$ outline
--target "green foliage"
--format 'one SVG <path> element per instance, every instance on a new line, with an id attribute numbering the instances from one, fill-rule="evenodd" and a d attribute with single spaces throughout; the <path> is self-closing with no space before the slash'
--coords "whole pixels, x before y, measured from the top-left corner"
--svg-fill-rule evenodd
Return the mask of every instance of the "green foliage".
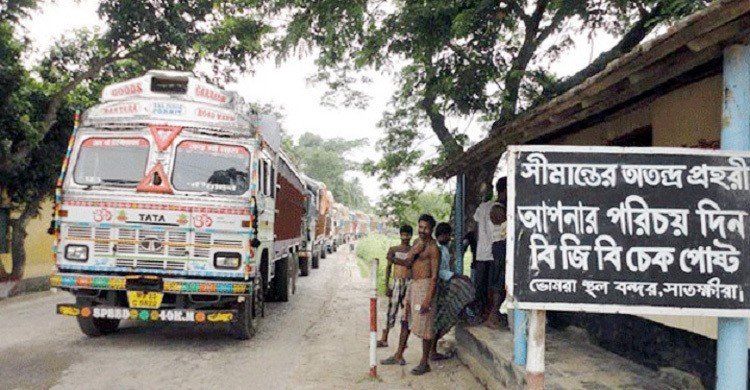
<path id="1" fill-rule="evenodd" d="M 378 268 L 378 275 L 377 279 L 378 291 L 379 295 L 385 295 L 386 288 L 385 285 L 385 272 L 387 264 L 386 254 L 389 248 L 393 246 L 398 245 L 400 240 L 397 236 L 390 236 L 372 233 L 356 242 L 356 250 L 357 262 L 360 272 L 363 277 L 369 277 L 371 270 L 373 258 L 379 259 Z"/>
<path id="2" fill-rule="evenodd" d="M 357 106 L 363 104 L 362 87 L 356 72 L 367 68 L 396 74 L 397 89 L 380 124 L 385 136 L 376 146 L 383 153 L 380 161 L 368 161 L 364 166 L 365 171 L 377 177 L 385 189 L 390 189 L 395 177 L 404 176 L 412 192 L 416 181 L 423 180 L 431 167 L 458 152 L 469 143 L 462 130 L 448 126 L 446 118 L 481 119 L 495 132 L 521 112 L 562 92 L 584 78 L 603 69 L 606 64 L 638 44 L 656 26 L 684 16 L 707 4 L 707 0 L 601 0 L 579 1 L 409 0 L 393 2 L 324 0 L 320 1 L 274 0 L 270 11 L 289 20 L 275 40 L 280 60 L 293 53 L 318 52 L 319 80 L 333 90 L 325 96 L 331 100 Z M 621 42 L 575 76 L 563 81 L 548 71 L 549 65 L 572 47 L 573 36 L 601 31 L 623 38 Z M 441 146 L 437 156 L 423 156 L 421 145 L 430 132 L 437 136 Z M 491 172 L 483 172 L 476 180 L 491 180 Z"/>
<path id="3" fill-rule="evenodd" d="M 304 173 L 311 178 L 324 183 L 333 194 L 336 201 L 354 209 L 367 212 L 371 207 L 358 178 L 347 179 L 345 173 L 361 169 L 359 165 L 346 157 L 347 154 L 368 143 L 366 139 L 346 140 L 341 138 L 325 139 L 317 135 L 307 132 L 300 137 L 296 145 L 291 138 L 287 137 L 281 142 L 285 151 Z"/>
<path id="4" fill-rule="evenodd" d="M 429 191 L 408 190 L 400 192 L 392 192 L 386 195 L 380 202 L 381 214 L 395 218 L 396 225 L 409 224 L 416 228 L 419 216 L 426 213 L 433 215 L 438 222 L 444 221 L 448 222 L 451 216 L 452 204 L 452 196 L 448 193 L 433 192 Z"/>

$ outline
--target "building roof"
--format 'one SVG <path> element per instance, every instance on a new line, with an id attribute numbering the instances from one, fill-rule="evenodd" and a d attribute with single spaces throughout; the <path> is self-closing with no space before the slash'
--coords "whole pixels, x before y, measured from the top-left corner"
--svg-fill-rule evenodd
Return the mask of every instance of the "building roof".
<path id="1" fill-rule="evenodd" d="M 641 100 L 657 97 L 678 87 L 720 73 L 724 47 L 734 44 L 746 44 L 750 38 L 750 0 L 724 0 L 718 1 L 678 22 L 657 38 L 643 43 L 609 64 L 604 70 L 550 101 L 526 112 L 494 134 L 449 159 L 446 163 L 434 169 L 431 174 L 438 178 L 449 178 L 472 167 L 500 157 L 508 145 L 540 142 L 547 138 L 603 121 L 610 114 Z"/>

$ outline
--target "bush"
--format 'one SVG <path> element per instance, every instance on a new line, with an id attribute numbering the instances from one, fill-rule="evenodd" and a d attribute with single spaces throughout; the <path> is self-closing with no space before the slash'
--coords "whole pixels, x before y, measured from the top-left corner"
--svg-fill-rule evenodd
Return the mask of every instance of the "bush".
<path id="1" fill-rule="evenodd" d="M 389 236 L 372 233 L 358 241 L 356 250 L 357 262 L 360 272 L 363 277 L 370 278 L 371 265 L 374 258 L 378 258 L 379 262 L 377 282 L 378 286 L 378 293 L 383 296 L 386 290 L 385 281 L 385 271 L 387 263 L 386 257 L 388 249 L 392 246 L 398 245 L 400 239 L 395 236 Z"/>

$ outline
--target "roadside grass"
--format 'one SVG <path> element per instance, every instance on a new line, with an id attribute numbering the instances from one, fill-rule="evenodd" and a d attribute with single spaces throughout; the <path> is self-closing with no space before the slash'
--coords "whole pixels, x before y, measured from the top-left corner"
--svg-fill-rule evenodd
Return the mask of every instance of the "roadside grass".
<path id="1" fill-rule="evenodd" d="M 379 258 L 377 281 L 379 295 L 384 295 L 386 290 L 385 283 L 385 273 L 387 262 L 386 255 L 388 250 L 391 246 L 398 245 L 400 239 L 396 236 L 390 236 L 379 234 L 370 234 L 365 237 L 357 241 L 356 248 L 357 264 L 361 275 L 366 278 L 369 278 L 373 259 Z"/>
<path id="2" fill-rule="evenodd" d="M 377 281 L 377 289 L 379 295 L 385 295 L 386 290 L 385 281 L 385 272 L 387 264 L 386 254 L 389 248 L 399 244 L 399 238 L 396 236 L 391 236 L 379 234 L 371 234 L 359 240 L 356 245 L 356 251 L 357 263 L 361 276 L 365 278 L 369 278 L 373 259 L 379 258 Z M 471 254 L 467 251 L 464 257 L 463 267 L 465 275 L 470 275 L 470 270 Z"/>

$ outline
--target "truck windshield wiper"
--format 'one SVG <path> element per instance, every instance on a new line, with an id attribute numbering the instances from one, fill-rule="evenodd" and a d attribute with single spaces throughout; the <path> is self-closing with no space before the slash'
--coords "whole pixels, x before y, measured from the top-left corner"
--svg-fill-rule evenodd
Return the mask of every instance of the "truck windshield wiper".
<path id="1" fill-rule="evenodd" d="M 102 178 L 101 183 L 105 184 L 126 185 L 134 184 L 138 184 L 140 182 L 137 180 L 115 179 L 103 179 Z"/>

